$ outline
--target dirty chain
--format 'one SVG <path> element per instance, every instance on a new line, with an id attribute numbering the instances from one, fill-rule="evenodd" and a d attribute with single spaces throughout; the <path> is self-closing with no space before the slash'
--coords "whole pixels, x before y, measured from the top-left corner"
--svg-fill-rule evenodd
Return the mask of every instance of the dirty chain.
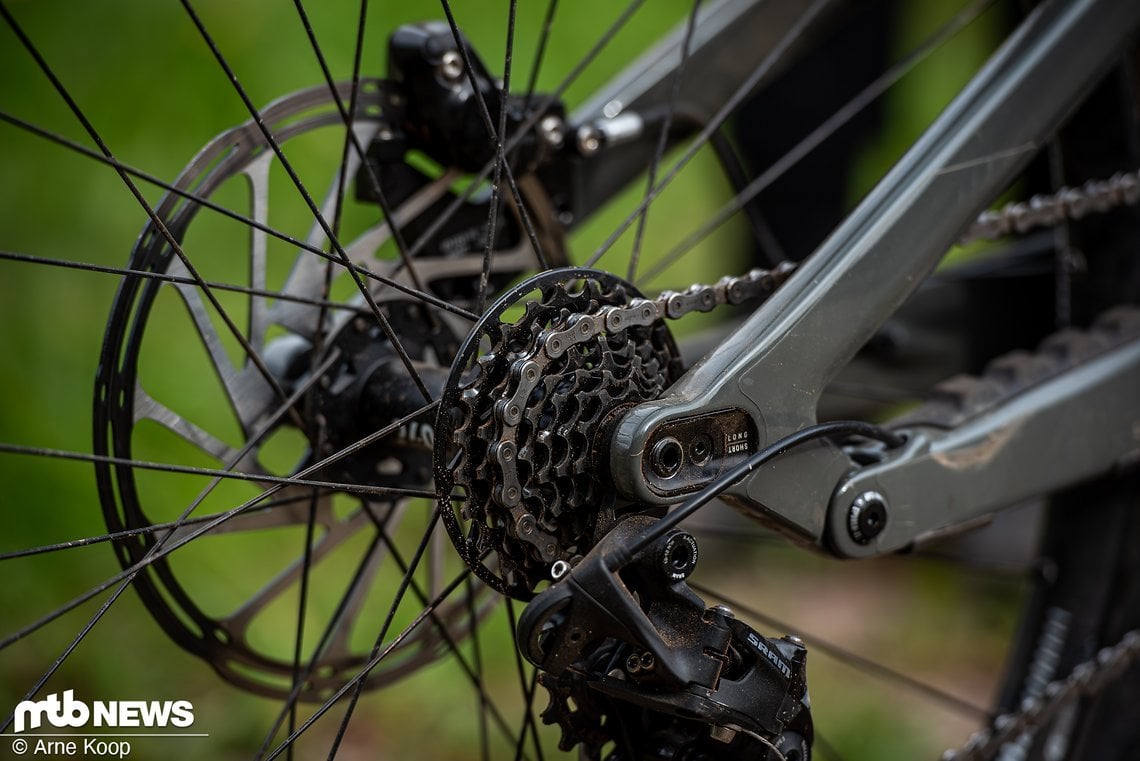
<path id="1" fill-rule="evenodd" d="M 1133 663 L 1140 659 L 1140 630 L 1127 633 L 1116 645 L 1103 648 L 1095 657 L 1077 666 L 1068 677 L 1050 682 L 1038 696 L 1024 700 L 1017 710 L 997 717 L 989 727 L 976 733 L 959 749 L 946 750 L 942 761 L 978 761 L 994 757 L 1002 745 L 1044 725 L 1064 706 L 1076 699 L 1095 695 L 1124 674 Z M 984 211 L 959 240 L 962 245 L 979 240 L 995 240 L 1011 234 L 1023 234 L 1033 229 L 1052 226 L 1140 202 L 1140 174 L 1139 170 L 1088 181 L 1079 187 L 1064 187 L 1049 195 L 1037 195 L 1024 202 L 1009 203 L 1000 209 Z M 694 285 L 682 292 L 665 292 L 653 300 L 635 300 L 625 307 L 609 307 L 607 312 L 594 317 L 589 330 L 590 335 L 615 327 L 627 320 L 649 325 L 655 319 L 675 319 L 695 311 L 707 312 L 721 304 L 739 304 L 751 299 L 765 298 L 792 274 L 794 266 L 784 262 L 772 271 L 755 270 L 740 278 L 725 277 L 715 285 Z M 572 340 L 569 332 L 559 340 Z M 580 328 L 584 338 L 587 333 L 584 324 Z"/>
<path id="2" fill-rule="evenodd" d="M 722 305 L 758 304 L 772 294 L 795 271 L 795 264 L 784 262 L 771 270 L 755 269 L 742 276 L 725 277 L 713 285 L 695 284 L 683 291 L 667 291 L 652 299 L 617 292 L 592 294 L 583 301 L 569 296 L 564 289 L 543 320 L 520 320 L 512 328 L 518 335 L 499 337 L 495 353 L 480 360 L 484 380 L 466 388 L 466 423 L 454 431 L 455 441 L 481 439 L 488 457 L 465 456 L 469 472 L 458 480 L 481 494 L 482 507 L 467 515 L 477 526 L 469 538 L 470 560 L 497 549 L 500 562 L 524 571 L 522 584 L 532 591 L 542 572 L 556 567 L 566 545 L 579 552 L 604 527 L 579 525 L 585 512 L 568 503 L 555 505 L 543 497 L 539 510 L 524 504 L 526 474 L 519 475 L 521 449 L 525 445 L 520 426 L 548 439 L 552 418 L 566 418 L 573 428 L 597 432 L 597 419 L 566 414 L 561 407 L 575 407 L 570 399 L 590 387 L 594 361 L 605 361 L 606 351 L 590 351 L 601 342 L 620 336 L 616 353 L 634 355 L 637 334 L 694 312 L 708 312 Z M 943 761 L 975 761 L 991 757 L 1005 743 L 1044 724 L 1072 699 L 1096 694 L 1140 657 L 1140 632 L 1133 632 L 1078 667 L 1066 678 L 1050 683 L 1038 697 L 1026 700 L 1015 712 L 998 717 L 990 727 L 975 734 L 961 749 L 946 751 Z M 1140 172 L 1128 172 L 1050 194 L 982 213 L 959 241 L 991 240 L 1140 202 Z M 638 381 L 608 389 L 604 406 L 647 399 L 667 386 L 665 366 L 676 358 L 660 338 L 654 353 L 640 357 Z M 565 369 L 578 380 L 565 389 L 548 388 L 551 370 L 567 363 L 567 358 L 582 354 L 593 359 L 570 362 Z M 497 399 L 493 415 L 476 424 L 472 402 L 477 397 Z M 554 416 L 532 405 L 537 397 L 555 399 Z M 526 346 L 511 352 L 512 362 L 501 360 L 510 342 L 521 340 Z M 495 542 L 486 542 L 488 526 L 500 535 Z M 491 519 L 494 511 L 513 517 L 507 522 Z M 481 576 L 503 592 L 503 580 Z M 569 532 L 557 530 L 558 524 L 574 526 Z M 522 592 L 518 579 L 507 584 Z M 537 307 L 528 306 L 531 317 Z"/>

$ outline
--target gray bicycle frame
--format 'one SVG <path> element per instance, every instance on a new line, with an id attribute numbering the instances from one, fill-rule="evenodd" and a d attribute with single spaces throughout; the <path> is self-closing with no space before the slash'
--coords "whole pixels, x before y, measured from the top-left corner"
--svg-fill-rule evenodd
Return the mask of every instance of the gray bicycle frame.
<path id="1" fill-rule="evenodd" d="M 612 438 L 610 466 L 619 489 L 628 496 L 653 505 L 677 501 L 660 496 L 647 484 L 647 456 L 667 423 L 729 408 L 748 412 L 757 428 L 753 451 L 816 422 L 816 407 L 824 387 L 932 271 L 978 213 L 1015 179 L 1092 87 L 1120 58 L 1140 25 L 1140 2 L 1129 0 L 1049 0 L 1034 10 L 920 139 L 838 229 L 799 268 L 795 274 L 734 333 L 687 372 L 663 398 L 640 405 L 624 415 Z M 1140 342 L 1133 342 L 1045 382 L 955 429 L 912 429 L 907 444 L 878 465 L 860 469 L 834 445 L 822 442 L 801 447 L 757 470 L 725 493 L 731 503 L 762 521 L 846 556 L 864 556 L 901 549 L 920 539 L 973 524 L 998 509 L 1113 469 L 1140 454 Z M 706 9 L 696 30 L 680 100 L 701 114 L 714 114 L 803 12 L 801 2 L 726 0 Z M 679 59 L 681 30 L 652 51 L 575 114 L 573 122 L 593 128 L 616 144 L 612 156 L 585 171 L 580 183 L 594 197 L 606 197 L 645 169 L 649 140 L 639 140 L 639 116 L 664 104 L 671 73 Z M 853 500 L 872 491 L 889 507 L 886 529 L 866 545 L 854 541 L 846 527 Z"/>

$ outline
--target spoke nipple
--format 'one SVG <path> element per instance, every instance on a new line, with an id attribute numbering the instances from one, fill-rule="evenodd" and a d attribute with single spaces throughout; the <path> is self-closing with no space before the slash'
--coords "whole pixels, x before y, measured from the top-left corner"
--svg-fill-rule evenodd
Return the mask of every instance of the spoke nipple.
<path id="1" fill-rule="evenodd" d="M 848 529 L 850 537 L 858 544 L 865 545 L 869 543 L 882 532 L 888 521 L 888 511 L 886 499 L 883 495 L 875 491 L 866 491 L 854 499 L 848 512 Z"/>

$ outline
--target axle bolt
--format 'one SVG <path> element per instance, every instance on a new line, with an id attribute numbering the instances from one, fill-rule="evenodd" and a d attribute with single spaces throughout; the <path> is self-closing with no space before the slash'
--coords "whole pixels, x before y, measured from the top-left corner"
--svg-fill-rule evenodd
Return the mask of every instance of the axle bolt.
<path id="1" fill-rule="evenodd" d="M 861 494 L 853 500 L 848 515 L 848 528 L 850 536 L 856 543 L 864 545 L 869 543 L 882 532 L 886 525 L 888 517 L 887 503 L 885 497 L 876 491 L 868 491 Z"/>
<path id="2" fill-rule="evenodd" d="M 684 451 L 679 441 L 672 437 L 665 437 L 657 442 L 651 449 L 650 458 L 650 464 L 655 474 L 663 479 L 669 479 L 676 475 L 680 469 L 684 458 Z"/>

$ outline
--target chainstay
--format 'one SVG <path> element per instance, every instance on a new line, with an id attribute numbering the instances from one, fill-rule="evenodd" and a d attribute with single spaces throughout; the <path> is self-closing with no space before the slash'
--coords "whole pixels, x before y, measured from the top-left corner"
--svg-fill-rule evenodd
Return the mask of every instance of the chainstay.
<path id="1" fill-rule="evenodd" d="M 547 332 L 540 340 L 544 352 L 553 359 L 573 346 L 606 331 L 616 331 L 632 325 L 649 325 L 660 319 L 676 320 L 695 312 L 709 312 L 720 306 L 762 302 L 793 274 L 797 264 L 785 261 L 771 270 L 755 269 L 744 275 L 723 277 L 715 284 L 693 284 L 683 291 L 664 291 L 654 299 L 636 298 L 625 306 L 607 306 L 594 313 L 573 316 L 564 330 Z M 1140 630 L 1127 633 L 1117 644 L 1103 648 L 1096 656 L 1076 666 L 1068 677 L 1050 682 L 1038 696 L 1025 699 L 1017 710 L 997 717 L 989 727 L 974 734 L 961 748 L 945 751 L 941 761 L 979 761 L 992 758 L 1002 745 L 1046 724 L 1058 711 L 1072 700 L 1096 695 L 1121 676 L 1140 656 Z M 1091 180 L 1078 187 L 1063 187 L 1053 194 L 1033 196 L 1029 201 L 1010 203 L 1000 209 L 984 211 L 959 240 L 959 245 L 1022 233 L 1140 203 L 1140 170 L 1117 174 L 1105 180 Z M 1046 369 L 1030 355 L 1019 355 L 991 364 L 993 380 L 1001 376 L 996 385 L 1007 386 L 1012 379 L 1018 387 L 1080 357 L 1083 351 L 1071 351 L 1077 336 L 1065 334 L 1049 348 L 1060 362 L 1045 362 Z M 988 393 L 967 393 L 953 381 L 940 387 L 944 408 L 937 410 L 951 425 L 981 406 L 989 406 L 1003 395 Z M 987 381 L 962 375 L 957 384 L 968 381 L 969 391 L 977 391 Z M 1131 324 L 1132 309 L 1100 323 L 1114 325 L 1122 317 Z M 944 405 L 948 396 L 954 404 Z"/>
<path id="2" fill-rule="evenodd" d="M 1116 680 L 1122 677 L 1129 667 L 1140 658 L 1140 630 L 1133 630 L 1124 635 L 1118 643 L 1101 649 L 1095 657 L 1076 666 L 1068 677 L 1049 682 L 1039 696 L 1025 699 L 1017 711 L 998 716 L 989 727 L 976 733 L 959 749 L 948 750 L 942 754 L 942 761 L 979 761 L 992 758 L 1004 744 L 1015 740 L 1024 733 L 1042 727 L 1065 705 L 1076 699 L 1094 696 Z"/>

